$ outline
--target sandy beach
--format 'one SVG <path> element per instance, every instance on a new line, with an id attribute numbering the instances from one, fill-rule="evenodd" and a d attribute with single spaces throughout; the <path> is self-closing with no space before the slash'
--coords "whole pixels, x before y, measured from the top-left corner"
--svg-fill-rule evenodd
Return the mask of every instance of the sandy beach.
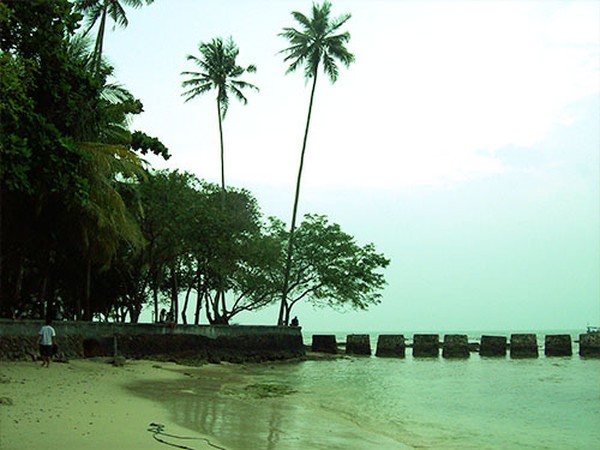
<path id="1" fill-rule="evenodd" d="M 133 395 L 125 387 L 133 383 L 178 381 L 185 377 L 184 369 L 172 363 L 145 361 L 129 361 L 122 367 L 116 367 L 102 360 L 73 360 L 68 363 L 53 363 L 50 368 L 42 368 L 39 362 L 2 362 L 0 366 L 0 450 L 21 450 L 47 448 L 104 450 L 108 448 L 138 450 L 163 449 L 168 447 L 156 441 L 148 430 L 149 423 L 155 422 L 165 425 L 165 432 L 176 435 L 199 438 L 185 442 L 195 449 L 213 448 L 203 438 L 218 446 L 218 439 L 193 432 L 170 421 L 167 413 L 157 402 Z M 207 366 L 206 371 L 226 370 L 220 366 Z"/>
<path id="2" fill-rule="evenodd" d="M 318 399 L 305 398 L 297 391 L 279 380 L 280 376 L 287 373 L 289 383 L 296 380 L 294 373 L 302 367 L 292 363 L 245 365 L 223 363 L 192 367 L 173 363 L 142 360 L 127 360 L 123 367 L 115 367 L 104 359 L 73 360 L 68 363 L 53 363 L 49 369 L 42 368 L 39 362 L 3 362 L 0 368 L 0 450 L 37 450 L 41 448 L 104 450 L 108 448 L 139 450 L 174 448 L 156 441 L 148 428 L 151 423 L 163 424 L 165 433 L 189 439 L 178 439 L 163 435 L 157 436 L 182 448 L 240 450 L 250 448 L 298 450 L 306 448 L 343 449 L 357 445 L 362 449 L 392 449 L 407 448 L 398 441 L 373 430 L 341 411 L 323 409 Z"/>

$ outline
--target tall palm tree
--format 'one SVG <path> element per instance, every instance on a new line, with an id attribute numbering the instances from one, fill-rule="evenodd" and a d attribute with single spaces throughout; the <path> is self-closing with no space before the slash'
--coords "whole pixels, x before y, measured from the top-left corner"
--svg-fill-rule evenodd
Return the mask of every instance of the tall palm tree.
<path id="1" fill-rule="evenodd" d="M 106 25 L 107 15 L 113 20 L 114 24 L 124 28 L 129 24 L 126 15 L 123 5 L 139 8 L 144 4 L 151 4 L 155 0 L 76 0 L 75 5 L 75 10 L 87 17 L 87 27 L 84 33 L 84 37 L 90 31 L 99 20 L 99 25 L 93 53 L 92 52 L 93 69 L 96 73 L 100 68 L 102 58 L 103 46 L 103 42 Z"/>
<path id="2" fill-rule="evenodd" d="M 319 67 L 322 66 L 323 71 L 329 78 L 332 84 L 336 82 L 339 75 L 337 60 L 347 67 L 355 60 L 354 55 L 345 47 L 351 35 L 347 32 L 339 32 L 341 28 L 352 15 L 345 14 L 337 18 L 330 18 L 331 8 L 331 3 L 325 0 L 322 5 L 312 4 L 312 17 L 308 18 L 300 12 L 292 12 L 292 16 L 300 25 L 300 29 L 287 27 L 278 35 L 287 39 L 291 45 L 280 52 L 285 54 L 284 62 L 290 62 L 286 73 L 294 72 L 302 66 L 304 70 L 304 75 L 307 80 L 312 78 L 312 86 L 298 173 L 288 245 L 281 304 L 278 321 L 278 325 L 286 325 L 287 294 L 293 251 L 293 239 L 296 223 L 301 179 L 303 168 L 307 140 Z"/>
<path id="3" fill-rule="evenodd" d="M 185 71 L 180 74 L 191 77 L 182 83 L 182 87 L 187 88 L 183 93 L 186 102 L 213 89 L 217 89 L 217 104 L 221 159 L 221 183 L 222 191 L 225 192 L 224 159 L 224 151 L 222 121 L 225 117 L 229 104 L 229 96 L 232 95 L 244 104 L 247 104 L 247 99 L 241 91 L 248 88 L 258 91 L 258 87 L 253 84 L 237 79 L 246 72 L 251 73 L 256 72 L 256 66 L 252 64 L 244 68 L 236 63 L 236 59 L 240 51 L 231 37 L 225 41 L 221 38 L 214 38 L 209 43 L 199 43 L 200 57 L 188 55 L 186 59 L 192 61 L 199 67 L 200 71 Z"/>

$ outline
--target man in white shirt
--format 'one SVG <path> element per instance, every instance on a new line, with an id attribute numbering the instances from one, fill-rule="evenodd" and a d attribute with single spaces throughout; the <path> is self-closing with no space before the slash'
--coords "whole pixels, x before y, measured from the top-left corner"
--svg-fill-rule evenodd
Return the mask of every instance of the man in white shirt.
<path id="1" fill-rule="evenodd" d="M 39 333 L 40 338 L 39 343 L 40 352 L 42 359 L 42 367 L 49 367 L 50 363 L 52 359 L 53 349 L 55 342 L 56 333 L 54 329 L 51 325 L 51 320 L 47 319 L 45 325 L 41 327 Z"/>

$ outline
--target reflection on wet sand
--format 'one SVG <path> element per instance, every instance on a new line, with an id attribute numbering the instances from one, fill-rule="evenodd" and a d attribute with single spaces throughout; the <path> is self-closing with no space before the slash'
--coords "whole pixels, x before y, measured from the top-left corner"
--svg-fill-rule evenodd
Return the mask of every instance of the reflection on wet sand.
<path id="1" fill-rule="evenodd" d="M 350 421 L 342 420 L 333 414 L 304 403 L 301 396 L 287 391 L 279 385 L 273 384 L 274 395 L 265 395 L 256 392 L 254 378 L 239 373 L 239 368 L 229 368 L 225 370 L 207 367 L 208 375 L 203 368 L 187 372 L 188 378 L 176 383 L 159 382 L 150 384 L 134 385 L 129 388 L 137 394 L 161 402 L 168 413 L 168 419 L 191 430 L 214 436 L 230 450 L 240 449 L 334 449 L 360 448 L 365 449 L 402 448 L 401 444 L 384 436 L 370 435 Z"/>

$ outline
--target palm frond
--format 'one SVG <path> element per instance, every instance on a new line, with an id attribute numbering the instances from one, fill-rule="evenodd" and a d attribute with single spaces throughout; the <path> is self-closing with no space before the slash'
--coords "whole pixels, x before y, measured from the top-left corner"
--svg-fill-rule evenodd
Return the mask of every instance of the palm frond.
<path id="1" fill-rule="evenodd" d="M 339 76 L 339 70 L 336 61 L 341 62 L 346 68 L 354 61 L 354 57 L 345 46 L 351 35 L 347 32 L 336 34 L 343 25 L 352 17 L 348 13 L 334 19 L 330 19 L 331 3 L 325 0 L 321 5 L 313 4 L 312 11 L 312 16 L 308 18 L 300 12 L 292 12 L 292 16 L 301 26 L 301 31 L 292 27 L 283 28 L 279 35 L 287 40 L 292 45 L 278 52 L 284 54 L 284 62 L 289 63 L 286 73 L 291 73 L 303 66 L 304 76 L 308 79 L 314 77 L 321 62 L 324 72 L 334 83 Z"/>

